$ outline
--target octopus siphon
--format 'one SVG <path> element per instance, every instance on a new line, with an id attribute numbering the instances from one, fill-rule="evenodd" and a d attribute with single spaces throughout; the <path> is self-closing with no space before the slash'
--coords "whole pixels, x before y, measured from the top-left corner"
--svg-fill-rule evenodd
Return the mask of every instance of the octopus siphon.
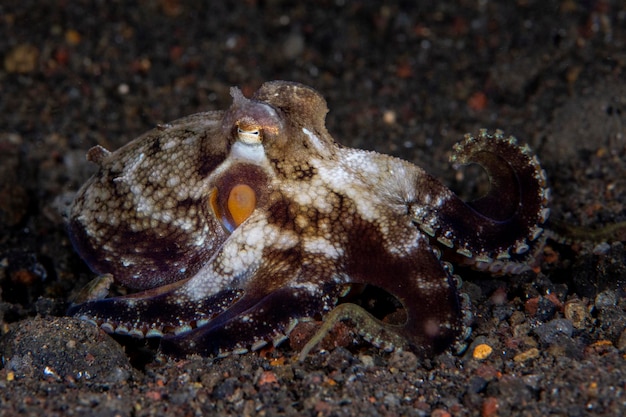
<path id="1" fill-rule="evenodd" d="M 515 274 L 529 269 L 527 260 L 541 241 L 542 227 L 548 216 L 548 190 L 544 171 L 528 148 L 499 132 L 468 135 L 453 148 L 452 164 L 480 163 L 490 178 L 490 191 L 474 201 L 466 202 L 418 166 L 392 156 L 341 146 L 331 136 L 325 127 L 326 101 L 316 90 L 294 82 L 276 81 L 263 84 L 250 99 L 232 87 L 233 102 L 229 110 L 198 113 L 155 128 L 112 153 L 96 145 L 86 157 L 98 165 L 98 172 L 79 190 L 69 213 L 69 234 L 77 251 L 94 272 L 113 277 L 119 284 L 139 292 L 107 299 L 100 295 L 71 307 L 68 314 L 88 320 L 108 332 L 141 337 L 160 337 L 163 352 L 179 355 L 242 353 L 285 341 L 297 323 L 317 318 L 331 323 L 353 317 L 365 339 L 385 348 L 406 347 L 424 356 L 441 352 L 467 337 L 467 316 L 451 263 L 465 265 L 495 274 Z M 383 322 L 352 303 L 337 303 L 353 287 L 367 286 L 390 294 L 404 310 L 404 318 L 396 323 Z"/>

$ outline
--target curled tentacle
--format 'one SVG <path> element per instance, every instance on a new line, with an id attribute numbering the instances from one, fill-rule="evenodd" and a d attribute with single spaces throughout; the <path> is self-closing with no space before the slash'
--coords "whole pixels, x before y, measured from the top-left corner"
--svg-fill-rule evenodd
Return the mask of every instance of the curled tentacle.
<path id="1" fill-rule="evenodd" d="M 542 231 L 541 224 L 546 221 L 549 214 L 547 207 L 549 196 L 545 175 L 536 157 L 532 155 L 527 147 L 519 147 L 513 137 L 505 138 L 499 130 L 492 136 L 482 129 L 477 138 L 467 134 L 465 140 L 456 145 L 451 160 L 456 165 L 478 163 L 487 171 L 491 185 L 490 191 L 484 196 L 472 202 L 464 202 L 455 195 L 447 195 L 441 204 L 414 210 L 416 223 L 425 231 L 436 239 L 447 252 L 454 252 L 464 258 L 464 263 L 469 263 L 480 269 L 488 269 L 492 272 L 517 273 L 527 267 L 525 259 L 539 240 Z"/>

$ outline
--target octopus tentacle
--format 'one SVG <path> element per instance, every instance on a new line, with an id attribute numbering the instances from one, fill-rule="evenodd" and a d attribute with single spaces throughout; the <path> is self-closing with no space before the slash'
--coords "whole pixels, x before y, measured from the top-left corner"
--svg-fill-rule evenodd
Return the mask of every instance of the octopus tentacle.
<path id="1" fill-rule="evenodd" d="M 412 349 L 425 355 L 436 353 L 449 346 L 458 336 L 462 329 L 460 306 L 457 289 L 451 273 L 438 259 L 425 236 L 416 233 L 413 238 L 414 243 L 400 254 L 392 254 L 374 246 L 369 248 L 367 243 L 361 242 L 358 249 L 365 255 L 357 261 L 347 263 L 346 270 L 352 283 L 364 283 L 380 288 L 395 297 L 405 309 L 406 321 L 397 325 L 383 324 L 385 331 L 399 335 L 406 340 Z M 366 338 L 373 338 L 373 335 L 368 336 L 365 328 Z"/>
<path id="2" fill-rule="evenodd" d="M 167 337 L 162 340 L 161 348 L 164 353 L 180 356 L 192 353 L 209 354 L 215 354 L 223 356 L 231 352 L 238 353 L 245 353 L 249 350 L 256 350 L 270 342 L 275 346 L 286 340 L 293 329 L 300 319 L 307 318 L 320 313 L 327 308 L 328 299 L 321 295 L 333 293 L 331 289 L 324 291 L 317 289 L 313 290 L 294 287 L 285 287 L 269 293 L 259 299 L 258 294 L 250 297 L 244 297 L 232 306 L 223 314 L 204 326 L 195 329 L 188 333 Z"/>
<path id="3" fill-rule="evenodd" d="M 386 323 L 376 318 L 360 306 L 350 303 L 340 304 L 325 316 L 323 325 L 305 346 L 300 355 L 300 360 L 330 332 L 337 322 L 347 320 L 354 322 L 359 333 L 368 341 L 387 350 L 410 348 L 424 355 L 437 353 L 448 347 L 457 339 L 464 328 L 465 323 L 461 314 L 460 302 L 453 277 L 428 247 L 428 241 L 422 236 L 410 254 L 401 260 L 389 258 L 380 257 L 373 262 L 363 261 L 359 267 L 360 271 L 352 270 L 350 282 L 366 282 L 387 291 L 399 301 L 405 310 L 406 318 L 403 323 L 395 324 Z"/>
<path id="4" fill-rule="evenodd" d="M 407 339 L 394 331 L 390 331 L 391 325 L 385 323 L 378 319 L 361 306 L 353 303 L 345 303 L 339 305 L 326 315 L 323 324 L 309 340 L 301 350 L 298 359 L 302 363 L 311 351 L 328 335 L 329 335 L 337 323 L 345 320 L 349 320 L 355 324 L 355 327 L 364 338 L 374 345 L 387 351 L 391 351 L 397 349 L 404 349 L 409 347 Z"/>
<path id="5" fill-rule="evenodd" d="M 163 350 L 171 354 L 183 355 L 194 352 L 205 354 L 222 354 L 226 351 L 244 352 L 270 341 L 276 344 L 285 339 L 295 320 L 320 314 L 336 303 L 336 295 L 340 290 L 340 285 L 323 283 L 331 280 L 328 276 L 334 274 L 328 265 L 318 266 L 314 262 L 323 263 L 322 258 L 310 259 L 303 266 L 297 235 L 289 239 L 278 234 L 275 226 L 267 224 L 261 213 L 255 213 L 235 229 L 228 239 L 231 244 L 222 246 L 200 271 L 192 278 L 132 295 L 87 302 L 71 308 L 68 313 L 94 323 L 108 332 L 139 337 L 162 337 Z M 320 284 L 308 284 L 314 279 L 320 279 Z"/>
<path id="6" fill-rule="evenodd" d="M 164 292 L 159 288 L 159 294 L 152 290 L 123 297 L 117 297 L 88 302 L 73 306 L 69 309 L 68 314 L 87 320 L 108 332 L 139 337 L 159 337 L 186 333 L 197 327 L 201 326 L 217 317 L 225 311 L 243 295 L 244 291 L 240 289 L 227 289 L 192 303 L 181 302 L 182 298 L 181 294 L 175 290 Z"/>
<path id="7" fill-rule="evenodd" d="M 488 173 L 491 183 L 491 188 L 488 194 L 474 201 L 466 203 L 454 195 L 450 195 L 442 204 L 426 209 L 414 210 L 414 219 L 420 228 L 436 239 L 449 252 L 454 252 L 464 258 L 464 263 L 473 265 L 480 269 L 488 269 L 492 272 L 519 272 L 528 266 L 523 262 L 543 231 L 539 225 L 546 221 L 549 211 L 546 206 L 549 198 L 549 190 L 546 186 L 545 172 L 541 168 L 536 157 L 531 154 L 527 147 L 519 147 L 513 137 L 505 138 L 499 130 L 492 136 L 482 129 L 477 138 L 467 134 L 464 141 L 456 145 L 451 160 L 456 165 L 473 162 L 481 165 Z"/>
<path id="8" fill-rule="evenodd" d="M 585 242 L 591 242 L 595 243 L 604 242 L 622 242 L 626 241 L 626 222 L 618 222 L 613 224 L 609 224 L 599 228 L 593 228 L 574 225 L 552 219 L 549 222 L 549 228 L 548 234 L 551 239 L 561 243 L 570 245 L 574 243 Z"/>
<path id="9" fill-rule="evenodd" d="M 224 355 L 229 352 L 244 353 L 249 350 L 255 350 L 270 342 L 276 345 L 285 340 L 299 319 L 311 317 L 330 309 L 329 305 L 334 305 L 341 286 L 329 285 L 314 287 L 295 284 L 276 289 L 269 285 L 264 288 L 226 289 L 209 296 L 203 296 L 196 300 L 189 299 L 189 291 L 195 291 L 196 283 L 187 281 L 170 285 L 167 292 L 161 288 L 149 290 L 129 296 L 92 301 L 71 307 L 67 313 L 93 323 L 109 333 L 139 337 L 161 337 L 162 351 L 177 356 L 193 353 Z M 280 272 L 276 268 L 261 269 L 257 276 L 272 282 Z"/>

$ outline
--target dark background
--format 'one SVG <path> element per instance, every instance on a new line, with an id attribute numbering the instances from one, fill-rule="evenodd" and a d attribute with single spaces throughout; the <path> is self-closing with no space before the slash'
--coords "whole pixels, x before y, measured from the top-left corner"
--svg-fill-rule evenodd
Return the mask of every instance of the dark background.
<path id="1" fill-rule="evenodd" d="M 337 140 L 345 145 L 380 151 L 408 159 L 438 176 L 464 197 L 476 195 L 488 186 L 478 169 L 455 173 L 446 162 L 452 145 L 466 132 L 500 128 L 528 143 L 541 159 L 552 185 L 552 218 L 594 228 L 626 222 L 626 5 L 621 1 L 424 1 L 420 2 L 336 1 L 291 2 L 275 1 L 207 2 L 157 1 L 22 1 L 0 3 L 0 250 L 1 326 L 0 414 L 5 415 L 198 415 L 213 412 L 236 415 L 536 415 L 615 415 L 626 409 L 626 334 L 624 248 L 615 232 L 604 246 L 550 243 L 545 261 L 533 276 L 492 278 L 466 271 L 466 289 L 477 306 L 476 324 L 468 355 L 419 359 L 408 353 L 386 354 L 366 345 L 341 347 L 313 355 L 301 365 L 288 345 L 276 351 L 217 360 L 202 358 L 176 360 L 154 355 L 154 349 L 120 344 L 89 326 L 63 317 L 70 293 L 93 277 L 73 250 L 65 232 L 64 212 L 74 193 L 95 169 L 83 159 L 86 150 L 97 144 L 113 150 L 154 126 L 198 111 L 227 108 L 230 104 L 229 87 L 238 85 L 248 96 L 265 81 L 275 79 L 299 81 L 320 90 L 329 103 L 328 128 Z M 473 345 L 488 343 L 495 351 L 483 362 L 472 357 Z"/>

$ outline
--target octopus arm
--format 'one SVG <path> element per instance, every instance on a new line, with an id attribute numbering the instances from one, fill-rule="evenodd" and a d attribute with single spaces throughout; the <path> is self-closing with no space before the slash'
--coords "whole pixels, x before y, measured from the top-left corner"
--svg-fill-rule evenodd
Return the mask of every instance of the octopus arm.
<path id="1" fill-rule="evenodd" d="M 321 314 L 336 299 L 332 295 L 340 288 L 319 276 L 309 276 L 312 270 L 302 267 L 302 253 L 296 241 L 286 241 L 279 235 L 265 234 L 263 239 L 252 238 L 265 230 L 257 224 L 262 215 L 256 214 L 234 231 L 222 247 L 201 270 L 187 280 L 124 297 L 120 297 L 88 302 L 72 307 L 68 313 L 95 323 L 108 332 L 144 337 L 157 336 L 162 338 L 162 348 L 165 353 L 182 355 L 194 352 L 204 354 L 245 351 L 258 348 L 268 342 L 281 343 L 299 319 Z M 333 275 L 327 265 L 322 272 Z"/>
<path id="2" fill-rule="evenodd" d="M 243 296 L 243 289 L 226 289 L 195 302 L 190 302 L 183 293 L 177 289 L 181 287 L 180 282 L 171 285 L 127 296 L 110 298 L 88 302 L 72 306 L 67 313 L 94 323 L 109 333 L 113 333 L 138 337 L 161 337 L 171 334 L 187 333 L 194 328 L 217 317 Z"/>
<path id="3" fill-rule="evenodd" d="M 287 286 L 265 294 L 248 293 L 225 312 L 204 326 L 199 327 L 188 333 L 179 335 L 169 335 L 162 340 L 161 348 L 164 353 L 181 356 L 192 353 L 199 353 L 204 355 L 215 354 L 219 355 L 231 352 L 243 353 L 249 350 L 256 350 L 269 343 L 277 345 L 286 340 L 299 319 L 309 318 L 322 312 L 325 307 L 325 298 L 319 293 L 313 293 L 300 288 Z"/>
<path id="4" fill-rule="evenodd" d="M 489 177 L 491 186 L 490 191 L 484 196 L 472 202 L 465 202 L 445 189 L 443 185 L 436 186 L 431 183 L 431 189 L 441 188 L 441 204 L 420 211 L 414 219 L 421 228 L 435 238 L 445 247 L 456 250 L 467 257 L 482 257 L 515 256 L 525 254 L 541 232 L 540 225 L 545 221 L 548 214 L 546 207 L 548 200 L 548 192 L 545 181 L 545 173 L 541 169 L 537 160 L 526 148 L 518 146 L 513 138 L 505 138 L 498 132 L 493 136 L 482 130 L 477 138 L 467 135 L 464 141 L 455 146 L 455 152 L 451 159 L 456 165 L 470 163 L 480 164 L 486 171 Z"/>
<path id="5" fill-rule="evenodd" d="M 413 243 L 408 247 L 398 248 L 400 252 L 381 251 L 377 244 L 378 238 L 357 241 L 350 251 L 356 255 L 346 262 L 345 271 L 351 283 L 363 283 L 383 289 L 397 299 L 404 308 L 406 316 L 404 323 L 394 325 L 372 320 L 362 330 L 366 338 L 375 342 L 380 330 L 387 333 L 400 335 L 402 339 L 406 340 L 413 350 L 427 356 L 441 351 L 451 345 L 462 331 L 462 321 L 459 298 L 453 278 L 435 254 L 427 238 L 416 231 L 413 237 Z"/>

